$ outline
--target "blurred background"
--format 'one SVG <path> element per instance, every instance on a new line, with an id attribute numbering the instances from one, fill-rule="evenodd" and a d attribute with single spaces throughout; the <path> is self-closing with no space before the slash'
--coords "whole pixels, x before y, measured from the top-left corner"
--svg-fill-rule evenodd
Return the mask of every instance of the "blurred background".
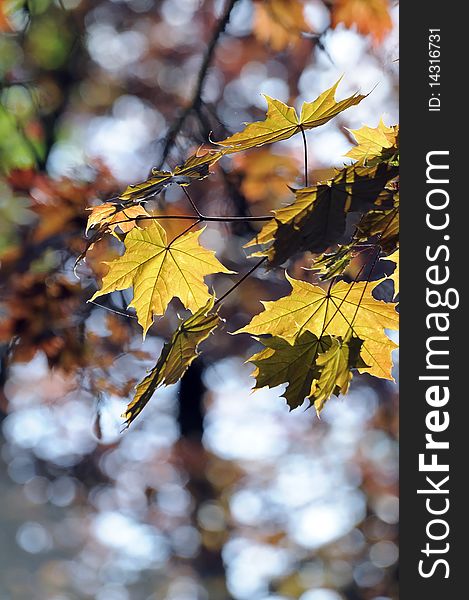
<path id="1" fill-rule="evenodd" d="M 252 393 L 252 366 L 244 362 L 256 350 L 250 337 L 228 335 L 262 309 L 259 300 L 273 300 L 289 292 L 282 270 L 258 271 L 229 296 L 222 309 L 226 327 L 203 344 L 203 353 L 179 384 L 158 392 L 131 428 L 123 432 L 121 415 L 136 383 L 152 367 L 183 308 L 175 301 L 143 343 L 126 292 L 99 299 L 101 306 L 87 303 L 105 270 L 101 263 L 120 253 L 118 240 L 104 238 L 74 270 L 75 260 L 85 248 L 86 209 L 120 192 L 126 184 L 145 179 L 152 166 L 172 168 L 209 140 L 219 140 L 240 129 L 242 122 L 262 119 L 266 105 L 262 92 L 298 107 L 313 99 L 344 74 L 338 96 L 374 90 L 361 104 L 308 135 L 310 180 L 325 179 L 332 166 L 341 166 L 354 140 L 347 128 L 398 123 L 398 7 L 385 0 L 29 0 L 0 1 L 0 416 L 1 420 L 0 489 L 2 500 L 0 544 L 0 600 L 397 600 L 398 522 L 397 385 L 357 375 L 346 398 L 330 400 L 319 418 L 305 406 L 290 413 L 279 388 Z M 293 199 L 287 185 L 303 186 L 303 146 L 300 137 L 220 160 L 208 179 L 190 185 L 191 196 L 205 215 L 263 215 Z M 202 239 L 230 269 L 244 274 L 252 264 L 241 247 L 255 232 L 252 224 L 209 224 Z M 173 185 L 147 207 L 156 213 L 176 215 L 190 211 L 181 189 Z M 308 257 L 300 256 L 288 266 L 289 273 L 308 280 Z M 218 297 L 240 277 L 221 275 L 211 278 Z M 184 230 L 184 221 L 164 220 L 170 238 Z"/>

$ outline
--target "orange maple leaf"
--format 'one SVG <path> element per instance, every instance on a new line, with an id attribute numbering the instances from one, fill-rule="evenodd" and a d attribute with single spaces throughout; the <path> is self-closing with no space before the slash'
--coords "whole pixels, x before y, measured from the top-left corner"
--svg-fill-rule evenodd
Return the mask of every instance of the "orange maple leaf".
<path id="1" fill-rule="evenodd" d="M 336 0 L 332 8 L 332 27 L 336 27 L 339 23 L 343 23 L 348 28 L 355 26 L 358 32 L 364 35 L 371 35 L 376 45 L 380 44 L 387 35 L 392 29 L 393 25 L 389 10 L 388 0 Z"/>
<path id="2" fill-rule="evenodd" d="M 255 10 L 253 30 L 255 35 L 258 40 L 269 45 L 274 51 L 282 51 L 288 46 L 296 43 L 300 40 L 302 32 L 309 31 L 310 29 L 304 18 L 303 9 L 303 3 L 299 0 L 264 0 L 259 2 L 255 3 Z"/>

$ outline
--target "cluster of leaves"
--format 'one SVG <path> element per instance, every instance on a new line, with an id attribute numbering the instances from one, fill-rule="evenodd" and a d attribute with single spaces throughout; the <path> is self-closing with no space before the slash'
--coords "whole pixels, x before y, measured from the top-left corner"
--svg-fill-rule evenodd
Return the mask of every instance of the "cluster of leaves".
<path id="1" fill-rule="evenodd" d="M 379 259 L 385 258 L 397 265 L 392 277 L 395 297 L 398 292 L 398 126 L 388 127 L 381 121 L 376 128 L 365 127 L 352 132 L 358 144 L 346 155 L 355 162 L 336 171 L 330 179 L 308 187 L 306 166 L 305 188 L 291 190 L 295 197 L 292 203 L 273 212 L 260 232 L 246 247 L 258 246 L 254 254 L 259 260 L 249 273 L 263 265 L 271 269 L 280 267 L 300 253 L 306 253 L 316 277 L 315 284 L 286 276 L 292 290 L 288 296 L 264 304 L 264 310 L 236 333 L 248 333 L 265 348 L 250 358 L 255 366 L 256 388 L 286 384 L 285 398 L 291 409 L 301 406 L 306 398 L 318 413 L 332 394 L 346 394 L 354 371 L 392 380 L 392 352 L 396 345 L 385 332 L 399 328 L 395 302 L 378 301 L 373 292 L 383 280 L 371 280 Z M 209 176 L 209 167 L 226 154 L 233 154 L 287 139 L 301 132 L 306 147 L 305 130 L 321 126 L 348 108 L 360 103 L 366 96 L 357 93 L 341 101 L 335 99 L 338 82 L 312 102 L 305 102 L 299 116 L 294 108 L 267 96 L 268 111 L 264 120 L 248 124 L 242 131 L 216 143 L 220 149 L 192 156 L 182 165 L 170 171 L 154 170 L 146 181 L 128 187 L 116 198 L 92 209 L 88 221 L 96 239 L 108 233 L 118 237 L 125 245 L 124 254 L 107 263 L 108 271 L 93 298 L 133 287 L 133 298 L 128 306 L 135 309 L 144 337 L 156 317 L 162 316 L 173 298 L 177 298 L 193 314 L 181 322 L 152 370 L 137 387 L 135 396 L 124 414 L 128 425 L 136 418 L 158 387 L 175 383 L 197 356 L 199 346 L 222 322 L 217 312 L 224 298 L 244 280 L 246 275 L 216 301 L 204 278 L 215 273 L 232 273 L 198 240 L 204 228 L 190 230 L 212 219 L 229 221 L 240 217 L 208 217 L 200 213 L 186 189 L 192 182 Z M 169 243 L 160 216 L 149 214 L 143 205 L 173 182 L 182 186 L 194 212 L 189 226 Z M 363 263 L 351 281 L 352 265 L 357 261 Z M 355 222 L 353 234 L 348 233 L 351 221 Z"/>

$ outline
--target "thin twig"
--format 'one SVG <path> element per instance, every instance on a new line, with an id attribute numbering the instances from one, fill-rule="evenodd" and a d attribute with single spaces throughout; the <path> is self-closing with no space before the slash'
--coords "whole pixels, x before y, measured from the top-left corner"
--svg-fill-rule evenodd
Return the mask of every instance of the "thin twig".
<path id="1" fill-rule="evenodd" d="M 136 319 L 138 318 L 136 316 L 123 311 L 120 311 L 109 307 L 98 303 L 92 300 L 89 300 L 88 302 L 97 306 L 98 307 L 115 314 L 129 318 Z"/>
<path id="2" fill-rule="evenodd" d="M 190 231 L 193 228 L 198 225 L 201 221 L 201 219 L 199 219 L 193 223 L 183 231 L 176 236 L 169 244 L 167 248 L 169 251 L 174 242 Z"/>
<path id="3" fill-rule="evenodd" d="M 138 216 L 133 219 L 126 219 L 113 222 L 113 225 L 118 225 L 122 223 L 127 223 L 130 221 L 135 220 L 137 223 L 142 220 L 162 220 L 166 219 L 203 221 L 208 222 L 259 222 L 270 221 L 275 217 L 272 215 L 250 216 L 208 216 L 200 214 L 201 215 L 160 215 Z"/>
<path id="4" fill-rule="evenodd" d="M 180 186 L 182 190 L 186 196 L 190 203 L 192 207 L 196 213 L 199 218 L 203 217 L 189 194 L 185 186 Z"/>
<path id="5" fill-rule="evenodd" d="M 158 168 L 159 170 L 163 166 L 176 139 L 183 127 L 187 118 L 193 110 L 197 108 L 201 101 L 201 96 L 208 71 L 214 56 L 215 50 L 221 35 L 224 31 L 229 21 L 232 9 L 238 0 L 228 0 L 225 10 L 214 31 L 211 39 L 207 47 L 199 73 L 194 92 L 190 102 L 181 113 L 176 121 L 174 121 L 167 134 Z"/>
<path id="6" fill-rule="evenodd" d="M 230 288 L 220 298 L 215 301 L 214 306 L 216 306 L 220 303 L 230 294 L 242 283 L 258 268 L 267 260 L 267 256 L 264 256 L 261 260 L 256 263 L 247 273 Z"/>

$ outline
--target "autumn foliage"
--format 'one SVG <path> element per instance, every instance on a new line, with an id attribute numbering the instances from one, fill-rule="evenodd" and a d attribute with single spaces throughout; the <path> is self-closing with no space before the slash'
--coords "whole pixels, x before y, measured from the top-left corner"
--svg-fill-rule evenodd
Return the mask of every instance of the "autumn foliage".
<path id="1" fill-rule="evenodd" d="M 331 394 L 346 393 L 353 372 L 391 379 L 391 353 L 395 346 L 385 331 L 397 329 L 396 296 L 398 292 L 398 126 L 380 121 L 377 127 L 364 127 L 348 132 L 352 144 L 342 168 L 311 172 L 305 132 L 321 127 L 367 100 L 368 89 L 336 100 L 341 79 L 317 96 L 304 102 L 298 112 L 292 105 L 266 95 L 267 112 L 262 119 L 238 126 L 235 134 L 212 124 L 200 96 L 213 51 L 236 3 L 229 2 L 214 34 L 192 98 L 167 131 L 160 162 L 145 179 L 122 188 L 109 169 L 96 160 L 88 177 L 53 179 L 34 166 L 41 163 L 47 135 L 41 120 L 33 112 L 17 123 L 6 117 L 0 123 L 14 150 L 4 154 L 5 191 L 18 206 L 21 195 L 27 195 L 29 208 L 14 218 L 25 224 L 12 231 L 1 256 L 3 282 L 10 281 L 4 292 L 4 317 L 0 330 L 6 362 L 30 360 L 38 350 L 44 352 L 51 366 L 71 372 L 97 363 L 102 371 L 90 383 L 96 388 L 113 386 L 106 378 L 106 371 L 113 357 L 102 348 L 129 351 L 132 323 L 117 326 L 120 314 L 136 318 L 145 337 L 156 319 L 167 318 L 159 327 L 169 340 L 150 374 L 138 386 L 125 414 L 128 425 L 160 386 L 176 382 L 199 353 L 198 347 L 215 329 L 224 331 L 223 351 L 236 343 L 246 352 L 252 342 L 226 336 L 226 332 L 250 334 L 254 347 L 264 346 L 252 356 L 257 387 L 287 384 L 286 398 L 290 409 L 301 405 L 306 398 L 319 412 Z M 253 4 L 253 37 L 258 46 L 274 52 L 292 51 L 300 59 L 307 42 L 322 48 L 322 33 L 314 31 L 306 17 L 303 1 L 257 0 Z M 392 24 L 386 0 L 339 0 L 330 4 L 330 28 L 350 27 L 381 44 Z M 241 232 L 244 239 L 232 238 L 237 254 L 257 261 L 238 275 L 239 259 L 220 259 L 205 241 L 204 227 L 215 222 L 229 235 Z M 292 292 L 266 305 L 261 313 L 255 314 L 263 293 L 254 279 L 264 268 L 281 276 Z M 186 143 L 186 159 L 164 170 L 178 136 L 191 119 L 198 120 L 202 133 Z M 110 337 L 99 338 L 87 330 L 86 321 L 103 296 L 109 313 Z M 272 152 L 270 146 L 296 136 L 303 138 L 304 154 L 303 169 L 287 150 Z M 250 323 L 240 322 L 230 309 L 234 292 L 240 286 L 248 290 L 239 307 L 252 316 Z M 201 196 L 213 178 L 222 207 L 205 202 L 203 211 L 191 195 Z M 0 7 L 0 26 L 3 31 L 14 31 L 13 10 L 3 2 Z M 184 192 L 184 203 L 164 204 L 165 192 L 173 185 Z M 52 58 L 31 55 L 31 70 L 40 74 Z M 53 109 L 58 87 L 48 75 L 44 84 Z M 173 300 L 189 312 L 175 320 Z M 387 277 L 377 279 L 385 260 Z M 63 269 L 73 269 L 75 279 L 64 276 Z M 20 85 L 4 94 L 20 93 Z M 125 395 L 136 382 L 126 384 Z M 71 48 L 67 39 L 64 52 Z"/>
<path id="2" fill-rule="evenodd" d="M 397 345 L 386 336 L 386 330 L 398 330 L 398 317 L 394 303 L 375 299 L 373 291 L 383 280 L 372 281 L 374 266 L 387 253 L 393 263 L 398 264 L 398 126 L 387 127 L 381 120 L 377 128 L 364 127 L 352 132 L 358 144 L 347 154 L 355 162 L 335 172 L 332 178 L 312 186 L 307 186 L 308 164 L 304 164 L 306 188 L 292 189 L 294 200 L 287 206 L 274 211 L 258 235 L 246 245 L 261 248 L 251 256 L 261 258 L 250 272 L 264 264 L 269 268 L 280 267 L 300 252 L 311 254 L 309 269 L 318 273 L 314 284 L 286 276 L 292 290 L 289 295 L 264 305 L 264 310 L 236 333 L 249 333 L 266 347 L 250 359 L 256 366 L 256 388 L 287 383 L 285 396 L 290 408 L 297 408 L 307 398 L 319 413 L 330 396 L 347 392 L 354 371 L 392 380 L 392 352 Z M 367 96 L 355 94 L 341 101 L 335 100 L 338 82 L 312 102 L 304 103 L 300 118 L 294 109 L 277 100 L 267 97 L 268 110 L 264 120 L 247 125 L 243 131 L 216 143 L 223 149 L 192 156 L 182 165 L 169 172 L 154 170 L 148 180 L 128 187 L 114 202 L 95 207 L 89 216 L 87 229 L 94 228 L 99 236 L 120 230 L 125 247 L 123 255 L 106 264 L 109 268 L 92 300 L 106 294 L 133 287 L 133 298 L 127 307 L 134 308 L 145 336 L 155 317 L 163 316 L 171 300 L 176 296 L 193 315 L 182 321 L 151 372 L 138 386 L 136 394 L 125 414 L 127 425 L 134 420 L 159 386 L 175 383 L 198 354 L 198 346 L 221 322 L 218 316 L 219 306 L 237 284 L 215 302 L 204 280 L 214 273 L 231 274 L 198 239 L 203 230 L 191 231 L 211 218 L 200 213 L 186 189 L 192 182 L 209 176 L 208 168 L 227 154 L 240 152 L 286 139 L 298 133 L 321 126 L 348 108 L 361 102 Z M 192 224 L 169 242 L 157 216 L 146 214 L 141 205 L 173 183 L 182 186 L 193 211 Z M 365 252 L 367 258 L 351 282 L 348 273 L 352 262 Z M 347 216 L 354 213 L 361 215 L 352 236 L 345 235 Z M 365 281 L 359 280 L 367 261 L 371 261 Z M 399 292 L 394 278 L 394 297 Z"/>
<path id="3" fill-rule="evenodd" d="M 399 168 L 397 6 L 388 0 L 0 0 L 0 386 L 2 522 L 0 596 L 32 598 L 209 598 L 215 600 L 277 597 L 305 600 L 311 595 L 347 599 L 397 598 L 397 473 L 398 389 L 394 382 L 399 302 Z"/>

